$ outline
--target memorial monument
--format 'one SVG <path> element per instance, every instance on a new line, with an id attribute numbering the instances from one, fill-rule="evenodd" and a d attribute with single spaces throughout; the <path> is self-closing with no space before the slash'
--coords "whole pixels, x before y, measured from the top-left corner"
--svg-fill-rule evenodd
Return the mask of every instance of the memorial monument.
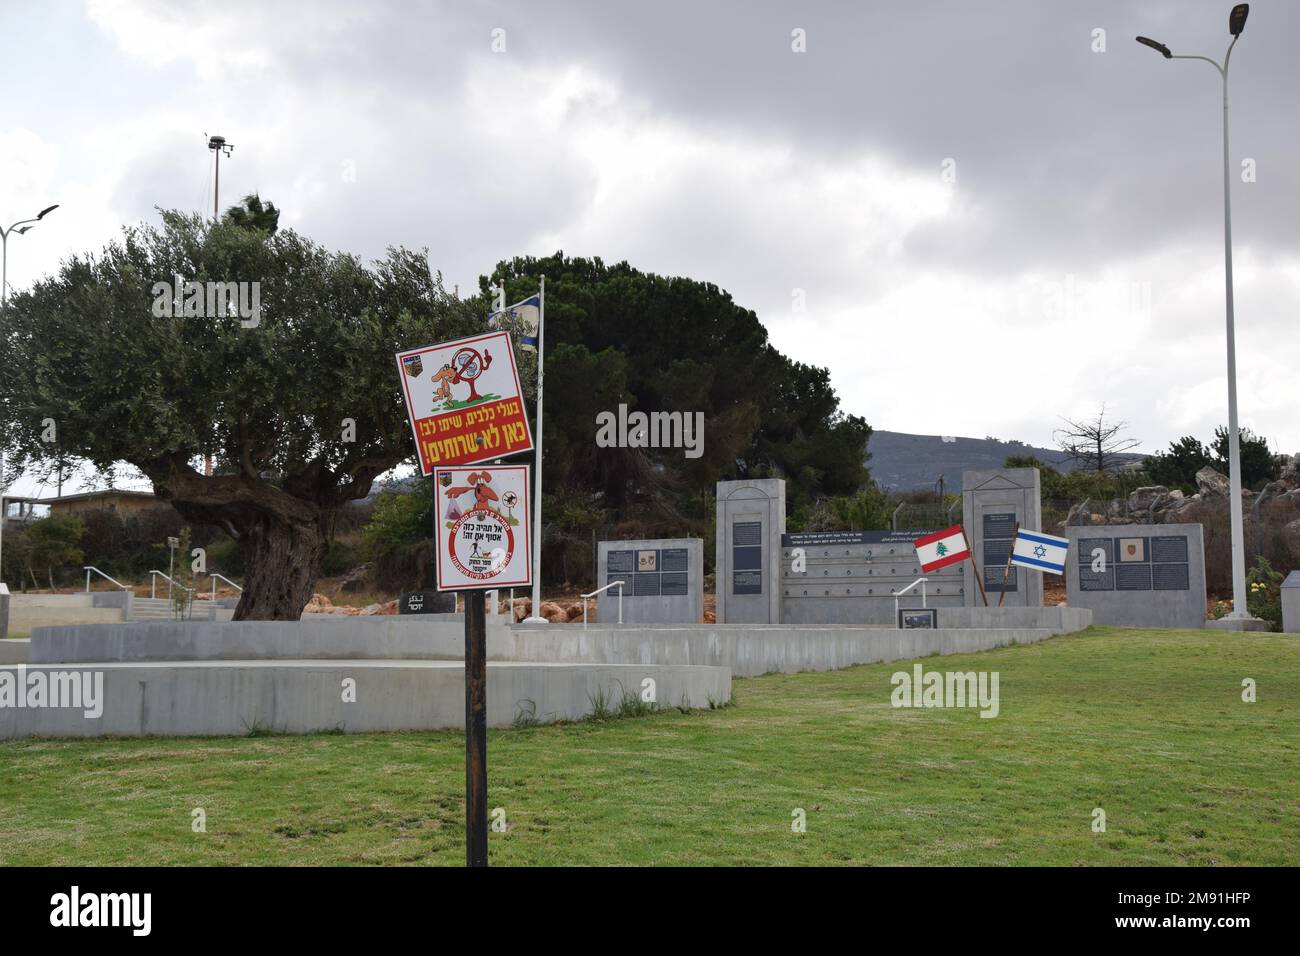
<path id="1" fill-rule="evenodd" d="M 676 539 L 601 541 L 598 545 L 598 587 L 622 580 L 622 623 L 700 623 L 703 619 L 703 540 L 698 538 Z M 598 598 L 598 620 L 604 625 L 619 621 L 619 589 L 615 587 L 601 592 Z"/>
<path id="2" fill-rule="evenodd" d="M 1065 532 L 1072 545 L 1066 573 L 1068 606 L 1092 609 L 1095 624 L 1138 627 L 1201 628 L 1206 622 L 1207 597 L 1202 524 L 1196 523 L 1176 524 L 1092 526 L 1066 527 Z"/>
<path id="3" fill-rule="evenodd" d="M 781 622 L 780 561 L 781 542 L 785 527 L 785 482 L 780 478 L 718 482 L 716 501 L 717 524 L 716 553 L 716 615 L 718 623 L 744 623 L 775 624 Z"/>
<path id="4" fill-rule="evenodd" d="M 895 595 L 924 575 L 927 579 L 924 596 L 919 585 L 898 600 L 900 609 L 927 607 L 960 607 L 964 606 L 963 562 L 922 575 L 913 542 L 927 531 L 909 531 L 818 532 L 787 534 L 782 537 L 781 566 L 782 624 L 864 624 L 896 626 Z"/>
<path id="5" fill-rule="evenodd" d="M 1040 607 L 1043 603 L 1042 575 L 1007 565 L 1017 526 L 1033 531 L 1041 530 L 1040 474 L 1037 468 L 966 470 L 962 478 L 963 524 L 975 560 L 984 578 L 984 588 L 991 605 L 1001 602 L 1004 607 Z M 963 567 L 964 598 L 967 606 L 983 605 L 973 566 L 968 561 Z"/>

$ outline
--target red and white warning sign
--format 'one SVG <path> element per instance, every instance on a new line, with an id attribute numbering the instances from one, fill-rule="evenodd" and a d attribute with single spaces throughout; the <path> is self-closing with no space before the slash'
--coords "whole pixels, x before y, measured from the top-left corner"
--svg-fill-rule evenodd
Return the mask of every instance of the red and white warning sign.
<path id="1" fill-rule="evenodd" d="M 522 464 L 467 468 L 437 468 L 434 472 L 434 500 L 433 513 L 437 586 L 439 591 L 532 586 L 529 508 L 530 468 Z"/>

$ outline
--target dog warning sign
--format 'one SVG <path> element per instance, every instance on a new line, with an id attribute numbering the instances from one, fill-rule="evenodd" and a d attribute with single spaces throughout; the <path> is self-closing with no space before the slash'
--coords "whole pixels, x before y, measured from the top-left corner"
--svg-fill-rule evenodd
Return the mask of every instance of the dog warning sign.
<path id="1" fill-rule="evenodd" d="M 427 478 L 435 467 L 488 461 L 529 451 L 534 448 L 509 335 L 504 330 L 446 343 L 396 353 L 396 358 L 422 473 Z"/>
<path id="2" fill-rule="evenodd" d="M 531 586 L 529 502 L 529 466 L 504 465 L 484 468 L 435 468 L 433 516 L 436 557 L 437 587 L 439 591 Z"/>

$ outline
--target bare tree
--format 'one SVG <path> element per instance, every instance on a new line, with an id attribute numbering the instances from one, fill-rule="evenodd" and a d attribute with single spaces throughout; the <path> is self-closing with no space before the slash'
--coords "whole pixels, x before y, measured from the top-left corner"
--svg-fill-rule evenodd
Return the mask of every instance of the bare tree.
<path id="1" fill-rule="evenodd" d="M 1114 470 L 1121 460 L 1121 456 L 1140 445 L 1140 440 L 1119 435 L 1128 425 L 1127 421 L 1107 422 L 1105 404 L 1095 418 L 1081 422 L 1063 418 L 1066 426 L 1054 431 L 1054 440 L 1067 457 L 1082 467 L 1100 474 Z"/>

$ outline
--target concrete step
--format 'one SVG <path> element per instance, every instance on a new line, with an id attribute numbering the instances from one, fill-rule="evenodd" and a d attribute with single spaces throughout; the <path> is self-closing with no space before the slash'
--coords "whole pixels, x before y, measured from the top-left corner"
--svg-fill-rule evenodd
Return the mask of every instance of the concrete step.
<path id="1" fill-rule="evenodd" d="M 172 602 L 164 598 L 138 598 L 133 598 L 130 621 L 154 621 L 175 619 L 175 610 Z M 207 620 L 212 601 L 196 599 L 191 607 L 189 617 L 195 620 Z M 222 609 L 218 609 L 218 619 L 223 618 Z"/>

